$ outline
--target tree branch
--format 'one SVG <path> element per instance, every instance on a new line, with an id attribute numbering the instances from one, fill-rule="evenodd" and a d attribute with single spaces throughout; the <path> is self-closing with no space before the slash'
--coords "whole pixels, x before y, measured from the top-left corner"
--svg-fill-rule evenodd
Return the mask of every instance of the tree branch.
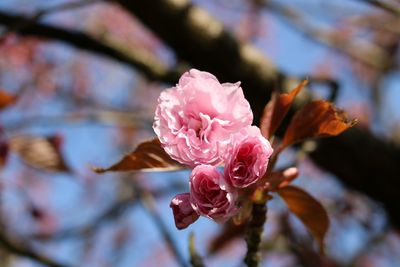
<path id="1" fill-rule="evenodd" d="M 143 73 L 148 79 L 161 81 L 169 83 L 175 83 L 180 74 L 180 70 L 170 69 L 146 53 L 138 50 L 134 51 L 122 51 L 109 44 L 105 44 L 85 33 L 80 31 L 66 29 L 37 22 L 32 18 L 20 15 L 13 14 L 9 12 L 0 11 L 0 24 L 6 26 L 9 30 L 14 31 L 21 35 L 28 36 L 33 36 L 52 39 L 66 43 L 80 49 L 86 50 L 96 54 L 101 55 L 128 65 L 133 67 Z"/>
<path id="2" fill-rule="evenodd" d="M 173 49 L 179 58 L 189 62 L 197 68 L 209 71 L 224 81 L 241 81 L 246 88 L 245 92 L 246 98 L 251 102 L 256 124 L 262 113 L 266 101 L 272 88 L 276 88 L 279 83 L 280 74 L 275 68 L 271 61 L 267 58 L 251 44 L 238 42 L 230 33 L 226 31 L 221 23 L 212 17 L 204 10 L 192 4 L 186 0 L 177 1 L 173 0 L 159 1 L 154 0 L 144 1 L 116 0 L 121 6 L 141 20 Z"/>
<path id="3" fill-rule="evenodd" d="M 283 5 L 276 1 L 266 1 L 264 6 L 282 17 L 286 21 L 288 25 L 307 36 L 313 40 L 341 53 L 350 57 L 351 58 L 378 70 L 383 70 L 387 68 L 390 62 L 390 60 L 384 49 L 372 43 L 364 41 L 359 41 L 351 40 L 350 38 L 343 35 L 330 28 L 324 28 L 315 25 L 306 19 L 306 17 L 295 9 L 290 7 L 289 5 Z"/>
<path id="4" fill-rule="evenodd" d="M 0 245 L 1 245 L 6 249 L 11 252 L 20 256 L 29 258 L 47 266 L 52 267 L 68 267 L 68 265 L 58 263 L 50 259 L 43 255 L 39 254 L 35 252 L 31 249 L 22 244 L 17 244 L 8 239 L 2 231 L 0 233 Z"/>
<path id="5" fill-rule="evenodd" d="M 364 2 L 376 7 L 380 8 L 394 15 L 399 16 L 400 16 L 400 7 L 396 6 L 391 4 L 386 1 L 372 0 L 359 0 L 360 2 Z"/>

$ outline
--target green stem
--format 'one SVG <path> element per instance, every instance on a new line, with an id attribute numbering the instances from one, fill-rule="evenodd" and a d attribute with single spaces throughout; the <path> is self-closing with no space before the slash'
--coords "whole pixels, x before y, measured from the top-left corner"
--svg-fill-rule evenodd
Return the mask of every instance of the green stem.
<path id="1" fill-rule="evenodd" d="M 247 253 L 244 259 L 244 261 L 248 267 L 257 267 L 260 265 L 261 255 L 259 250 L 260 248 L 261 241 L 264 223 L 266 222 L 267 214 L 267 208 L 266 203 L 259 204 L 253 203 L 252 216 L 248 224 L 245 238 L 247 246 Z"/>

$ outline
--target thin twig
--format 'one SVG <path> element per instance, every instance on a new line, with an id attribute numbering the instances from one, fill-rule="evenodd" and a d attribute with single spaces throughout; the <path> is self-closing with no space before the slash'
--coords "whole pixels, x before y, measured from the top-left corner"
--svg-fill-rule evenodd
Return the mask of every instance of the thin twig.
<path id="1" fill-rule="evenodd" d="M 112 219 L 119 218 L 124 212 L 126 210 L 134 205 L 136 200 L 135 198 L 131 197 L 132 198 L 119 200 L 90 222 L 82 226 L 64 229 L 52 234 L 46 234 L 36 233 L 30 236 L 35 239 L 58 240 L 68 238 L 75 238 L 80 236 L 87 237 L 95 234 L 98 229 L 107 222 Z"/>
<path id="2" fill-rule="evenodd" d="M 359 1 L 368 3 L 369 4 L 373 6 L 377 7 L 390 13 L 397 16 L 400 16 L 400 7 L 392 5 L 386 1 L 370 0 L 359 0 Z"/>
<path id="3" fill-rule="evenodd" d="M 195 239 L 193 231 L 189 236 L 189 247 L 190 261 L 192 265 L 192 267 L 205 267 L 201 257 L 200 257 L 196 251 L 195 244 Z"/>
<path id="4" fill-rule="evenodd" d="M 15 132 L 34 124 L 49 125 L 53 126 L 62 124 L 61 125 L 86 122 L 92 122 L 107 126 L 116 126 L 126 128 L 140 128 L 145 129 L 149 128 L 150 123 L 144 118 L 138 118 L 133 111 L 129 112 L 110 110 L 91 110 L 93 111 L 71 112 L 59 115 L 42 115 L 30 116 L 17 121 L 9 121 L 3 125 L 9 134 L 10 133 Z"/>
<path id="5" fill-rule="evenodd" d="M 8 239 L 3 232 L 0 232 L 0 243 L 4 248 L 13 253 L 20 256 L 29 258 L 47 266 L 52 267 L 69 267 L 69 265 L 59 263 L 51 259 L 46 256 L 39 254 L 35 252 L 30 248 L 27 247 L 26 244 L 22 244 L 20 241 L 19 244 L 18 244 Z"/>
<path id="6" fill-rule="evenodd" d="M 56 13 L 73 10 L 74 9 L 85 7 L 92 4 L 100 2 L 102 2 L 105 0 L 83 0 L 79 1 L 69 2 L 59 4 L 57 5 L 46 8 L 39 10 L 36 14 L 32 16 L 32 19 L 36 19 L 37 20 L 45 16 Z"/>
<path id="7" fill-rule="evenodd" d="M 177 245 L 173 239 L 162 219 L 156 210 L 155 201 L 151 193 L 141 188 L 137 182 L 132 181 L 132 184 L 135 190 L 139 197 L 140 201 L 157 227 L 164 240 L 176 259 L 180 266 L 184 267 L 188 267 L 188 263 L 187 261 L 180 252 Z"/>
<path id="8" fill-rule="evenodd" d="M 57 40 L 81 49 L 96 53 L 129 65 L 133 67 L 142 73 L 151 80 L 155 80 L 170 83 L 174 83 L 178 80 L 181 73 L 180 67 L 172 68 L 166 66 L 154 57 L 151 57 L 146 53 L 137 49 L 130 49 L 129 53 L 121 51 L 120 45 L 102 42 L 84 32 L 76 30 L 65 29 L 61 27 L 49 25 L 39 22 L 32 22 L 31 18 L 21 15 L 13 14 L 12 12 L 0 11 L 0 24 L 7 27 L 18 34 L 28 36 L 33 36 Z M 21 28 L 15 28 L 15 25 L 20 23 L 24 24 L 25 26 Z M 118 49 L 114 46 L 119 46 Z"/>
<path id="9" fill-rule="evenodd" d="M 11 32 L 16 32 L 21 31 L 25 28 L 26 28 L 40 20 L 44 16 L 58 12 L 66 11 L 69 10 L 82 7 L 92 3 L 100 1 L 101 0 L 82 0 L 84 1 L 71 2 L 63 3 L 59 5 L 54 6 L 39 10 L 34 14 L 29 17 L 28 16 L 26 20 L 21 20 L 16 22 L 3 32 L 2 33 L 0 37 L 0 42 L 3 42 L 8 34 Z"/>
<path id="10" fill-rule="evenodd" d="M 375 69 L 383 70 L 387 67 L 389 60 L 388 56 L 384 50 L 375 44 L 363 41 L 355 41 L 347 38 L 338 33 L 334 29 L 318 27 L 306 19 L 305 16 L 295 9 L 277 2 L 278 1 L 267 1 L 264 5 L 265 7 L 279 15 L 292 27 L 314 40 L 363 63 Z"/>

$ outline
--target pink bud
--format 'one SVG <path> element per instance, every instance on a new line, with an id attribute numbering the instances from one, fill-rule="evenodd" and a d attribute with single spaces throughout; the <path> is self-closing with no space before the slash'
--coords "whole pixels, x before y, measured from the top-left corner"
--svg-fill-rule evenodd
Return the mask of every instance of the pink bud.
<path id="1" fill-rule="evenodd" d="M 188 193 L 182 193 L 184 194 L 179 194 L 175 196 L 172 200 L 170 204 L 171 209 L 172 207 L 176 227 L 180 230 L 185 228 L 187 227 L 194 222 L 199 218 L 199 216 L 194 210 L 191 205 L 190 200 L 190 194 Z"/>

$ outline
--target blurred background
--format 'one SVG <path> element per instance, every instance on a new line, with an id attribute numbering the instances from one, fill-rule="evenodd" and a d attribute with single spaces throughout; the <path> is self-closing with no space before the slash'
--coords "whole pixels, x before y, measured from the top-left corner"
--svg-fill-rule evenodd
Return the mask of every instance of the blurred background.
<path id="1" fill-rule="evenodd" d="M 157 98 L 162 90 L 175 84 L 182 73 L 192 67 L 211 72 L 222 82 L 240 81 L 255 114 L 255 125 L 259 122 L 261 113 L 273 90 L 285 91 L 294 87 L 300 79 L 309 78 L 310 84 L 306 91 L 309 97 L 329 99 L 359 121 L 357 127 L 336 138 L 307 143 L 285 152 L 277 166 L 299 165 L 300 177 L 294 182 L 318 198 L 328 211 L 331 223 L 326 242 L 326 256 L 318 254 L 313 239 L 277 196 L 270 203 L 262 244 L 263 266 L 324 266 L 391 267 L 400 266 L 400 194 L 400 107 L 399 43 L 400 31 L 400 0 L 280 0 L 165 0 L 161 1 L 95 0 L 0 0 L 0 7 L 0 249 L 0 266 L 105 266 L 189 266 L 188 238 L 190 231 L 195 234 L 196 249 L 208 266 L 241 266 L 246 249 L 240 228 L 218 225 L 204 218 L 182 231 L 176 230 L 169 204 L 174 194 L 187 192 L 189 171 L 162 173 L 117 173 L 97 175 L 90 169 L 94 166 L 106 167 L 117 161 L 142 141 L 154 137 L 152 124 Z"/>

